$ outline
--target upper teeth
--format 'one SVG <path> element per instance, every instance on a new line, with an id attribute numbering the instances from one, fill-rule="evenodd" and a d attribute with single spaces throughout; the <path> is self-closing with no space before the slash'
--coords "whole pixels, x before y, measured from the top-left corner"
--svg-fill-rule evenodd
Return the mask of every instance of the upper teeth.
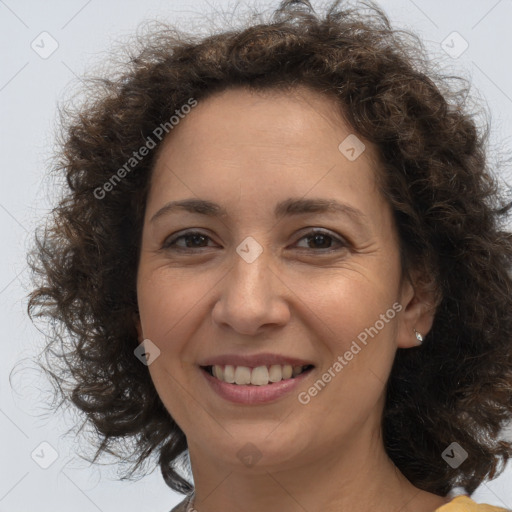
<path id="1" fill-rule="evenodd" d="M 289 379 L 298 375 L 303 371 L 306 366 L 294 366 L 288 365 L 282 365 L 260 366 L 252 369 L 245 366 L 239 366 L 227 365 L 223 366 L 217 365 L 212 365 L 212 373 L 218 379 L 228 383 L 233 383 L 239 385 L 267 385 L 271 382 L 278 382 L 284 379 Z"/>

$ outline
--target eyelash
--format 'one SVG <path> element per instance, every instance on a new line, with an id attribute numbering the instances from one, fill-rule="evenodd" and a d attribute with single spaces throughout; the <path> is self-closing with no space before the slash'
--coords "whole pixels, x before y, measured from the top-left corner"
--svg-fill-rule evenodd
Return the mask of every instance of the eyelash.
<path id="1" fill-rule="evenodd" d="M 195 231 L 191 231 L 180 235 L 180 236 L 165 240 L 162 249 L 188 253 L 195 252 L 197 251 L 193 248 L 181 248 L 177 246 L 173 247 L 178 240 L 187 238 L 199 235 L 208 239 L 212 239 L 209 236 L 201 232 Z M 324 251 L 322 252 L 327 253 L 332 252 L 340 249 L 344 249 L 348 247 L 348 243 L 342 238 L 333 235 L 325 231 L 317 229 L 313 229 L 297 240 L 307 239 L 319 235 L 329 238 L 338 243 L 339 247 L 337 250 L 336 248 L 320 249 L 314 252 Z M 205 247 L 200 247 L 197 249 L 202 249 Z M 308 248 L 301 248 L 304 249 Z"/>

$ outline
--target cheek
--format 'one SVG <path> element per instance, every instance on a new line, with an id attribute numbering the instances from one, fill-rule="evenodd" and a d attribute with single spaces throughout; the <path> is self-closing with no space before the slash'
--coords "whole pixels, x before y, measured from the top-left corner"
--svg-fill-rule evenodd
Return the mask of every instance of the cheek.
<path id="1" fill-rule="evenodd" d="M 297 275 L 297 279 L 301 279 L 300 285 L 295 288 L 300 291 L 298 304 L 304 304 L 304 316 L 315 322 L 311 327 L 314 332 L 323 333 L 325 339 L 331 340 L 330 345 L 342 349 L 356 339 L 359 334 L 378 323 L 377 327 L 379 331 L 391 333 L 390 325 L 395 323 L 396 312 L 392 308 L 396 298 L 395 272 L 391 268 L 385 273 L 380 269 L 369 266 L 338 269 L 321 278 L 306 279 Z M 385 326 L 382 325 L 381 315 L 385 315 Z"/>
<path id="2" fill-rule="evenodd" d="M 201 306 L 201 298 L 206 294 L 205 281 L 191 276 L 180 276 L 176 273 L 170 274 L 164 271 L 155 271 L 148 277 L 141 276 L 137 291 L 141 321 L 145 337 L 156 340 L 163 343 L 166 338 L 171 337 L 173 332 L 189 315 L 193 315 L 193 310 Z"/>
<path id="3" fill-rule="evenodd" d="M 140 316 L 144 337 L 150 340 L 160 349 L 160 355 L 147 367 L 158 395 L 173 418 L 182 418 L 187 415 L 184 406 L 188 394 L 184 390 L 184 383 L 187 379 L 185 366 L 188 342 L 194 335 L 195 324 L 190 321 L 198 311 L 201 306 L 201 297 L 206 293 L 199 280 L 192 278 L 184 279 L 174 275 L 170 277 L 169 272 L 155 270 L 151 273 L 141 274 L 137 288 Z"/>
<path id="4" fill-rule="evenodd" d="M 314 402 L 319 415 L 325 414 L 333 417 L 333 422 L 339 425 L 347 425 L 346 411 L 350 410 L 354 418 L 365 416 L 375 405 L 381 397 L 392 366 L 396 350 L 395 343 L 397 328 L 397 310 L 399 306 L 394 295 L 390 292 L 391 286 L 387 287 L 370 279 L 369 274 L 358 273 L 358 278 L 339 275 L 320 286 L 310 286 L 307 293 L 303 293 L 304 311 L 309 311 L 307 318 L 312 322 L 309 327 L 314 336 L 315 344 L 321 354 L 323 350 L 322 367 L 317 379 L 329 382 L 326 388 L 319 394 L 323 397 Z M 309 396 L 315 396 L 317 384 L 310 388 L 301 390 Z M 337 404 L 336 410 L 331 409 L 333 403 Z"/>

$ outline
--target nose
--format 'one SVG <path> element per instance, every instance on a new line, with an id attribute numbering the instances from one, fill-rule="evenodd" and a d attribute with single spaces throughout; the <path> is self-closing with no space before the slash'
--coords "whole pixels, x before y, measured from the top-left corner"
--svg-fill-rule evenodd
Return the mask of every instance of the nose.
<path id="1" fill-rule="evenodd" d="M 290 320 L 290 310 L 286 298 L 290 291 L 285 285 L 275 269 L 271 268 L 269 259 L 265 250 L 256 260 L 249 263 L 235 253 L 234 265 L 225 277 L 219 282 L 220 294 L 212 312 L 213 322 L 224 328 L 228 327 L 240 334 L 251 335 L 261 334 L 266 328 L 283 326 Z"/>

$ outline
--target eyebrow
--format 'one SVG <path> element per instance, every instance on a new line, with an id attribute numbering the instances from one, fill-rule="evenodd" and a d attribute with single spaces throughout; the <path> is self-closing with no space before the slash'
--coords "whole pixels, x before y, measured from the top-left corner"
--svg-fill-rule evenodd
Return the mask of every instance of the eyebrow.
<path id="1" fill-rule="evenodd" d="M 363 212 L 349 205 L 331 199 L 313 198 L 309 199 L 303 198 L 289 198 L 277 204 L 274 211 L 274 216 L 278 219 L 290 216 L 314 213 L 337 213 L 346 215 L 362 227 L 367 227 L 366 216 Z M 211 201 L 194 198 L 168 202 L 154 214 L 150 220 L 152 222 L 161 217 L 168 214 L 183 211 L 213 217 L 228 215 L 227 210 L 218 204 Z"/>

